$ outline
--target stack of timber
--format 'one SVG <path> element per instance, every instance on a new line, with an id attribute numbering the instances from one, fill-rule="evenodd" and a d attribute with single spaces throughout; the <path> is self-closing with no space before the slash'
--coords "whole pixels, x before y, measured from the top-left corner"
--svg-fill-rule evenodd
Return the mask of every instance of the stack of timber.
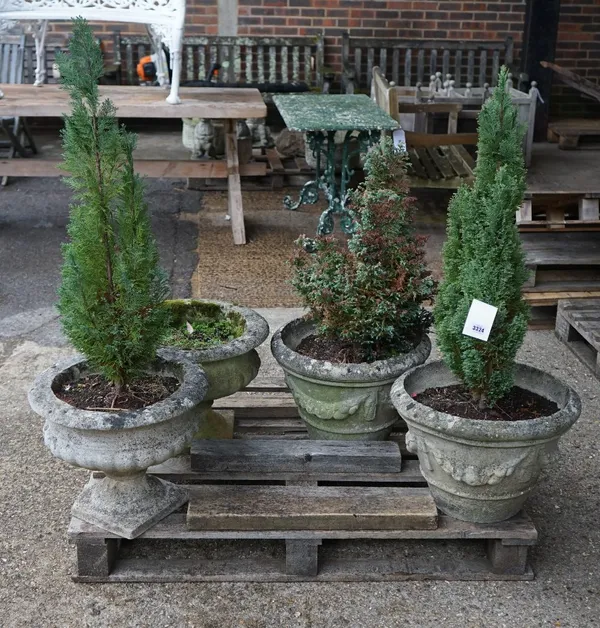
<path id="1" fill-rule="evenodd" d="M 580 299 L 576 300 L 564 300 L 559 302 L 557 314 L 555 331 L 558 338 L 600 379 L 600 299 Z"/>
<path id="2" fill-rule="evenodd" d="M 521 233 L 527 266 L 530 271 L 530 277 L 524 288 L 524 297 L 533 306 L 556 306 L 561 299 L 600 297 L 600 238 L 596 233 L 576 232 L 560 233 L 553 232 L 549 233 Z"/>
<path id="3" fill-rule="evenodd" d="M 68 534 L 77 549 L 77 570 L 74 580 L 82 582 L 252 581 L 261 582 L 320 581 L 393 581 L 415 579 L 467 580 L 526 580 L 534 578 L 527 561 L 528 549 L 537 542 L 537 530 L 525 512 L 501 524 L 473 524 L 459 521 L 438 512 L 415 459 L 403 450 L 405 426 L 399 419 L 393 440 L 384 442 L 310 441 L 288 390 L 278 382 L 262 382 L 219 403 L 221 412 L 234 414 L 233 439 L 194 441 L 190 454 L 150 469 L 152 473 L 164 479 L 186 484 L 191 498 L 187 510 L 174 513 L 133 541 L 125 541 L 73 517 Z"/>

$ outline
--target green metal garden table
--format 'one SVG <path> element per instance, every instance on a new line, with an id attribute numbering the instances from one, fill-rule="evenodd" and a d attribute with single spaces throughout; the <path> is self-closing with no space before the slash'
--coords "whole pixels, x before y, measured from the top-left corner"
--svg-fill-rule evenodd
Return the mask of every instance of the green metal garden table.
<path id="1" fill-rule="evenodd" d="M 328 200 L 328 206 L 320 218 L 317 231 L 319 235 L 331 234 L 334 229 L 334 216 L 339 214 L 342 230 L 346 233 L 352 233 L 354 221 L 351 209 L 346 206 L 349 182 L 354 172 L 350 165 L 353 157 L 368 150 L 370 146 L 379 141 L 382 131 L 390 131 L 399 127 L 398 123 L 378 107 L 368 96 L 361 94 L 282 94 L 273 96 L 273 100 L 289 129 L 306 133 L 307 144 L 312 151 L 316 161 L 316 177 L 303 186 L 297 202 L 293 202 L 289 196 L 284 199 L 284 205 L 291 210 L 296 210 L 303 204 L 315 204 L 322 189 Z M 336 177 L 336 135 L 339 131 L 343 134 L 340 176 Z M 326 163 L 324 169 L 321 162 L 324 157 Z M 350 144 L 356 139 L 357 148 Z"/>

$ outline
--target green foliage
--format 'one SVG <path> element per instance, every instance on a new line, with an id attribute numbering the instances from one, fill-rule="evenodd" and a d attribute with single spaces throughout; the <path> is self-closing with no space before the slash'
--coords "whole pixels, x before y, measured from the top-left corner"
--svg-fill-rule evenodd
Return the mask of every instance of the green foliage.
<path id="1" fill-rule="evenodd" d="M 119 388 L 138 375 L 153 358 L 164 328 L 165 312 L 160 306 L 169 290 L 166 276 L 158 265 L 158 251 L 151 230 L 149 213 L 143 198 L 143 183 L 134 171 L 132 155 L 137 138 L 118 126 L 114 105 L 108 100 L 100 101 L 97 83 L 103 72 L 102 54 L 85 19 L 76 19 L 68 55 L 61 55 L 58 61 L 63 87 L 71 96 L 72 114 L 65 116 L 63 133 L 64 167 L 71 175 L 66 181 L 74 193 L 68 229 L 70 241 L 63 246 L 64 259 L 59 307 L 64 331 L 75 347 L 86 355 L 90 363 Z"/>
<path id="2" fill-rule="evenodd" d="M 228 342 L 241 336 L 245 331 L 246 327 L 244 318 L 236 312 L 229 312 L 225 314 L 219 305 L 210 303 L 196 303 L 191 305 L 182 301 L 173 300 L 164 302 L 169 314 L 169 320 L 167 328 L 162 340 L 162 344 L 188 350 L 203 349 Z"/>
<path id="3" fill-rule="evenodd" d="M 493 403 L 507 393 L 513 385 L 514 359 L 525 335 L 528 319 L 528 308 L 521 296 L 521 289 L 528 276 L 515 219 L 515 212 L 522 202 L 525 186 L 525 171 L 522 149 L 523 127 L 518 123 L 517 111 L 506 89 L 508 70 L 503 67 L 499 77 L 498 86 L 483 108 L 479 117 L 479 136 L 477 164 L 474 184 L 460 188 L 450 202 L 448 213 L 447 241 L 443 253 L 444 279 L 440 287 L 434 314 L 439 346 L 448 367 L 461 378 L 481 407 Z M 462 335 L 464 323 L 473 298 L 498 307 L 498 312 L 488 341 L 484 342 Z"/>
<path id="4" fill-rule="evenodd" d="M 424 264 L 424 239 L 413 232 L 414 199 L 408 196 L 405 157 L 394 148 L 389 138 L 369 151 L 365 164 L 366 180 L 352 195 L 351 202 L 356 219 L 355 230 L 347 243 L 332 236 L 316 238 L 313 253 L 300 248 L 293 262 L 295 274 L 292 283 L 318 326 L 319 335 L 350 343 L 356 347 L 356 354 L 366 361 L 381 359 L 411 350 L 427 330 L 431 321 L 430 315 L 421 304 L 433 294 L 434 284 Z M 305 243 L 302 237 L 297 243 Z"/>

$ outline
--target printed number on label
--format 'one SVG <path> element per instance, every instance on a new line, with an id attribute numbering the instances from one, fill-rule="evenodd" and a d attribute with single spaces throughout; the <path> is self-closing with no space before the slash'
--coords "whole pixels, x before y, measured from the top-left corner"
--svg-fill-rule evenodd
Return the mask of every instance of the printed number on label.
<path id="1" fill-rule="evenodd" d="M 473 325 L 472 328 L 472 330 L 479 333 L 483 333 L 485 332 L 485 328 L 483 326 L 477 325 Z"/>

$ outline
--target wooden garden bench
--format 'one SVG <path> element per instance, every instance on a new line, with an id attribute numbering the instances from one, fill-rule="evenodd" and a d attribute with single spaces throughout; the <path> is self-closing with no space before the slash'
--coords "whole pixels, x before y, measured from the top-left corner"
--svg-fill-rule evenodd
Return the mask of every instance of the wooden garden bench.
<path id="1" fill-rule="evenodd" d="M 444 77 L 451 72 L 457 88 L 469 83 L 474 87 L 483 87 L 485 82 L 494 87 L 501 66 L 505 65 L 510 68 L 513 63 L 513 40 L 509 36 L 503 41 L 448 41 L 444 40 L 414 41 L 409 40 L 354 37 L 344 32 L 342 40 L 342 87 L 348 94 L 357 91 L 368 92 L 371 83 L 373 67 L 377 66 L 397 85 L 414 86 L 418 83 L 426 84 L 436 72 L 441 72 Z"/>
<path id="2" fill-rule="evenodd" d="M 329 73 L 324 64 L 324 36 L 320 35 L 304 37 L 224 36 L 190 36 L 183 39 L 182 81 L 204 81 L 213 66 L 220 64 L 219 82 L 230 83 L 249 83 L 296 84 L 305 83 L 310 90 L 327 91 Z M 136 68 L 140 59 L 149 54 L 150 50 L 148 37 L 133 35 L 123 36 L 116 30 L 114 47 L 116 63 L 121 65 L 124 82 L 132 85 L 138 83 Z"/>

